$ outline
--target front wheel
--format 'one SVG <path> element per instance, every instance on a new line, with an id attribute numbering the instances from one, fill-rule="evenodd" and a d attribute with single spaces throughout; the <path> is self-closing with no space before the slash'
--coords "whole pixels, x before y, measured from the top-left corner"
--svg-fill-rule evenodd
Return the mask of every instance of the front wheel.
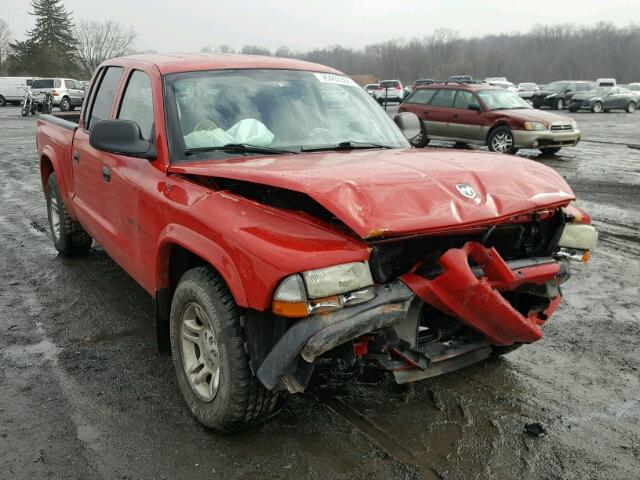
<path id="1" fill-rule="evenodd" d="M 22 106 L 21 111 L 21 115 L 23 116 L 27 116 L 30 112 L 30 108 L 31 110 L 29 103 L 25 101 Z"/>
<path id="2" fill-rule="evenodd" d="M 426 129 L 423 123 L 420 121 L 421 128 L 420 133 L 416 136 L 409 140 L 411 145 L 416 148 L 423 148 L 428 145 L 430 141 L 427 135 Z"/>
<path id="3" fill-rule="evenodd" d="M 488 146 L 490 151 L 509 154 L 514 154 L 519 150 L 514 145 L 514 139 L 512 131 L 507 126 L 501 126 L 494 129 L 490 134 L 488 140 Z"/>
<path id="4" fill-rule="evenodd" d="M 200 423 L 218 432 L 227 433 L 245 428 L 249 425 L 262 421 L 275 412 L 280 405 L 281 394 L 267 390 L 252 373 L 245 347 L 245 337 L 241 322 L 241 312 L 220 276 L 207 265 L 191 269 L 184 274 L 177 287 L 171 304 L 170 337 L 173 361 L 178 385 L 189 410 Z"/>
<path id="5" fill-rule="evenodd" d="M 636 104 L 635 102 L 631 102 L 627 105 L 626 110 L 626 112 L 629 113 L 633 113 L 636 109 Z"/>
<path id="6" fill-rule="evenodd" d="M 561 147 L 544 147 L 539 149 L 543 155 L 554 155 L 558 153 L 561 149 Z"/>
<path id="7" fill-rule="evenodd" d="M 592 105 L 591 110 L 594 113 L 601 113 L 603 110 L 603 106 L 601 102 L 596 102 Z"/>
<path id="8" fill-rule="evenodd" d="M 57 179 L 56 174 L 52 173 L 48 179 L 45 193 L 47 205 L 47 209 L 51 236 L 55 247 L 62 256 L 70 256 L 86 254 L 90 250 L 92 242 L 92 238 L 83 230 L 79 223 L 72 219 L 68 213 L 61 196 Z"/>

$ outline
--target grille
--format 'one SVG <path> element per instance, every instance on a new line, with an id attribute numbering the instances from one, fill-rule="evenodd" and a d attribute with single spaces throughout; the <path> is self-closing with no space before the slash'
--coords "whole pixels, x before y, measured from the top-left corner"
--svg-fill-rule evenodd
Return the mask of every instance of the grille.
<path id="1" fill-rule="evenodd" d="M 551 131 L 571 131 L 572 129 L 572 125 L 568 124 L 562 124 L 558 125 L 552 125 L 550 128 Z"/>

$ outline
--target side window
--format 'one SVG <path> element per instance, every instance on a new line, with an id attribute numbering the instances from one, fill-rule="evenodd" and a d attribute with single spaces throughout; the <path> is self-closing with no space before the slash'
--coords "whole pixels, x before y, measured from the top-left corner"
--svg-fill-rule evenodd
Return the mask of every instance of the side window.
<path id="1" fill-rule="evenodd" d="M 55 79 L 54 82 L 54 88 L 61 88 L 62 84 L 62 81 L 59 79 Z"/>
<path id="2" fill-rule="evenodd" d="M 105 72 L 94 96 L 93 102 L 89 110 L 89 121 L 86 125 L 86 129 L 90 129 L 91 125 L 94 121 L 108 119 L 116 92 L 119 83 L 123 73 L 122 67 L 108 67 Z"/>
<path id="3" fill-rule="evenodd" d="M 440 107 L 446 107 L 451 108 L 453 105 L 454 97 L 457 90 L 449 89 L 441 89 L 443 90 L 438 90 L 436 95 L 432 99 L 430 105 Z"/>
<path id="4" fill-rule="evenodd" d="M 406 103 L 415 104 L 422 104 L 427 105 L 431 100 L 437 90 L 431 89 L 417 89 L 406 101 Z"/>
<path id="5" fill-rule="evenodd" d="M 26 85 L 28 86 L 32 86 L 33 82 L 33 80 L 31 79 L 27 79 L 26 81 Z"/>
<path id="6" fill-rule="evenodd" d="M 454 108 L 468 109 L 469 105 L 470 104 L 475 102 L 475 100 L 472 93 L 468 91 L 458 90 L 456 95 L 454 104 Z"/>
<path id="7" fill-rule="evenodd" d="M 125 92 L 121 102 L 118 118 L 128 120 L 134 121 L 139 125 L 144 138 L 151 139 L 152 130 L 153 130 L 154 117 L 152 97 L 151 83 L 147 74 L 136 69 L 131 75 L 127 84 Z"/>

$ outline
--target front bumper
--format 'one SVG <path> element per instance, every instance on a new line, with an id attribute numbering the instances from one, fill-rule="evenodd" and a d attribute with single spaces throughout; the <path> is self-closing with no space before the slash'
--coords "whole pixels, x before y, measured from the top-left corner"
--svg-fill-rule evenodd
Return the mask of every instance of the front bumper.
<path id="1" fill-rule="evenodd" d="M 565 262 L 546 257 L 505 262 L 493 248 L 487 249 L 478 243 L 470 242 L 460 249 L 450 249 L 440 257 L 441 273 L 429 279 L 413 271 L 390 283 L 376 287 L 376 298 L 366 303 L 323 315 L 318 315 L 295 321 L 274 346 L 255 373 L 267 389 L 288 389 L 291 393 L 302 392 L 306 387 L 317 357 L 340 345 L 368 334 L 392 328 L 398 342 L 389 351 L 395 355 L 395 360 L 379 360 L 381 365 L 396 374 L 396 380 L 401 383 L 444 373 L 484 359 L 491 353 L 494 345 L 509 345 L 534 342 L 542 337 L 541 325 L 551 316 L 561 301 L 558 285 L 568 278 L 569 272 Z M 418 341 L 421 307 L 425 303 L 471 327 L 465 337 L 452 342 L 422 344 Z M 524 314 L 515 309 L 501 293 L 514 290 L 548 292 L 542 295 L 546 301 L 544 308 L 533 307 Z M 469 267 L 469 256 L 475 261 L 476 267 Z"/>
<path id="2" fill-rule="evenodd" d="M 514 144 L 515 148 L 535 148 L 550 147 L 575 146 L 580 140 L 582 133 L 578 130 L 555 132 L 550 130 L 542 131 L 513 130 Z"/>

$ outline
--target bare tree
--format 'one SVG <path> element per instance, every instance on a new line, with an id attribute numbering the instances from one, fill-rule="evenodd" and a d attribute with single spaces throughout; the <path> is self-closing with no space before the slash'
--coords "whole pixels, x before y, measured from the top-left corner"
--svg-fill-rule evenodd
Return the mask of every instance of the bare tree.
<path id="1" fill-rule="evenodd" d="M 127 28 L 120 24 L 110 20 L 106 20 L 101 22 L 93 21 L 80 20 L 76 25 L 77 50 L 78 62 L 84 74 L 90 76 L 97 66 L 102 62 L 107 59 L 124 55 L 130 53 L 137 35 L 133 28 Z"/>
<path id="2" fill-rule="evenodd" d="M 10 29 L 8 23 L 4 19 L 0 18 L 0 73 L 3 73 L 4 65 L 4 61 L 8 54 L 9 45 L 13 39 L 13 35 Z"/>

